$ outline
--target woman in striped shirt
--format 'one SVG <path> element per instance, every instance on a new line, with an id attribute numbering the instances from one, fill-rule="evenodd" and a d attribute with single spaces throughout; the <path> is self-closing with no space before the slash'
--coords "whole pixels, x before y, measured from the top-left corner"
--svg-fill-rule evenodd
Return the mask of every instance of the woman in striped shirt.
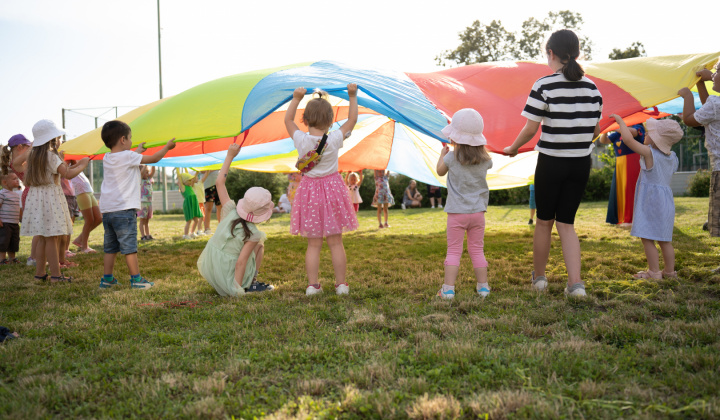
<path id="1" fill-rule="evenodd" d="M 536 191 L 537 223 L 534 235 L 532 285 L 538 290 L 543 290 L 548 286 L 545 271 L 550 252 L 552 227 L 556 222 L 568 275 L 568 285 L 564 293 L 574 296 L 585 296 L 584 285 L 580 277 L 581 267 L 580 243 L 574 228 L 574 220 L 589 176 L 591 165 L 592 140 L 599 135 L 599 122 L 602 110 L 602 97 L 595 84 L 584 75 L 584 70 L 576 61 L 580 53 L 578 37 L 572 31 L 564 29 L 554 32 L 549 39 L 546 46 L 548 65 L 555 73 L 538 79 L 534 84 L 522 114 L 528 121 L 512 145 L 503 150 L 510 156 L 515 156 L 519 148 L 530 141 L 542 126 L 540 138 L 535 148 L 539 153 L 534 182 Z"/>

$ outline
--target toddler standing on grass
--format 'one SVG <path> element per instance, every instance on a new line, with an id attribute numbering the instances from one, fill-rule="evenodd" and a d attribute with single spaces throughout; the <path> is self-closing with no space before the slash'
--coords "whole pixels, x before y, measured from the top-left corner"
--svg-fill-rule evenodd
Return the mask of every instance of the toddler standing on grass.
<path id="1" fill-rule="evenodd" d="M 274 211 L 270 192 L 263 188 L 253 187 L 247 190 L 243 198 L 236 204 L 230 198 L 225 184 L 228 171 L 233 159 L 239 153 L 240 145 L 231 144 L 215 185 L 222 208 L 223 215 L 216 229 L 199 258 L 197 264 L 199 272 L 215 289 L 222 296 L 240 296 L 247 292 L 258 292 L 275 289 L 272 285 L 256 281 L 264 253 L 264 242 L 267 236 L 258 229 L 256 225 L 269 219 Z"/>
<path id="2" fill-rule="evenodd" d="M 183 202 L 183 212 L 186 222 L 182 239 L 193 239 L 197 237 L 195 232 L 199 227 L 202 220 L 202 215 L 195 191 L 194 186 L 198 178 L 188 173 L 180 173 L 177 179 L 179 189 L 184 199 Z"/>
<path id="3" fill-rule="evenodd" d="M 357 85 L 348 83 L 347 88 L 350 106 L 347 121 L 337 130 L 328 133 L 335 119 L 332 106 L 326 99 L 328 93 L 318 92 L 319 96 L 308 102 L 303 114 L 303 121 L 309 128 L 308 133 L 302 132 L 294 121 L 298 106 L 307 91 L 303 88 L 296 88 L 284 119 L 286 129 L 292 138 L 299 156 L 306 156 L 308 152 L 319 149 L 320 157 L 313 167 L 306 171 L 298 187 L 291 212 L 291 234 L 305 236 L 308 240 L 305 263 L 308 280 L 306 295 L 314 295 L 322 291 L 319 281 L 320 252 L 325 237 L 330 249 L 335 276 L 335 290 L 338 295 L 349 293 L 349 286 L 346 280 L 346 267 L 347 261 L 342 238 L 342 233 L 358 229 L 358 221 L 345 184 L 338 171 L 338 154 L 345 138 L 349 136 L 357 121 L 358 116 Z M 319 147 L 325 138 L 325 148 Z"/>
<path id="4" fill-rule="evenodd" d="M 359 211 L 359 205 L 363 202 L 359 192 L 359 189 L 362 183 L 363 179 L 363 175 L 362 170 L 358 173 L 352 172 L 348 173 L 345 179 L 345 183 L 346 183 L 353 207 L 356 213 Z"/>
<path id="5" fill-rule="evenodd" d="M 141 165 L 141 183 L 140 187 L 141 207 L 137 214 L 139 221 L 141 240 L 153 240 L 153 238 L 149 231 L 149 222 L 153 215 L 153 208 L 152 204 L 153 196 L 153 178 L 155 171 L 155 167 L 145 165 Z"/>
<path id="6" fill-rule="evenodd" d="M 388 208 L 394 205 L 395 201 L 390 189 L 389 180 L 389 171 L 383 170 L 374 170 L 374 177 L 376 188 L 375 194 L 371 206 L 377 207 L 377 215 L 379 226 L 379 228 L 389 228 L 388 221 Z M 384 226 L 381 218 L 384 214 Z"/>
<path id="7" fill-rule="evenodd" d="M 132 146 L 132 135 L 130 127 L 122 121 L 114 120 L 104 124 L 101 133 L 102 141 L 111 151 L 105 154 L 103 161 L 104 176 L 101 187 L 100 208 L 105 231 L 104 240 L 104 274 L 100 282 L 100 288 L 110 288 L 119 284 L 113 273 L 117 252 L 124 254 L 130 276 L 131 288 L 143 289 L 152 288 L 154 284 L 141 276 L 137 253 L 137 210 L 141 208 L 140 193 L 140 165 L 156 163 L 165 156 L 167 152 L 175 147 L 174 138 L 168 141 L 166 145 L 152 155 L 145 156 L 141 154 L 146 150 L 141 143 L 134 152 L 130 150 Z"/>
<path id="8" fill-rule="evenodd" d="M 633 224 L 630 235 L 641 238 L 648 263 L 648 269 L 635 274 L 634 278 L 649 279 L 659 279 L 665 277 L 676 278 L 674 249 L 672 245 L 672 239 L 675 211 L 673 195 L 670 186 L 672 176 L 679 166 L 677 156 L 671 150 L 672 145 L 680 141 L 684 133 L 677 121 L 667 119 L 663 120 L 647 119 L 646 124 L 647 129 L 644 144 L 634 139 L 622 118 L 616 114 L 612 114 L 619 126 L 622 141 L 632 150 L 641 156 L 641 172 L 636 187 Z M 654 241 L 657 241 L 662 252 L 665 268 L 661 271 L 659 265 L 659 255 Z"/>
<path id="9" fill-rule="evenodd" d="M 20 263 L 15 254 L 19 251 L 20 213 L 20 197 L 14 190 L 19 188 L 19 179 L 15 173 L 11 173 L 4 175 L 0 175 L 0 181 L 2 185 L 2 190 L 0 190 L 0 265 L 9 264 L 15 264 Z"/>
<path id="10" fill-rule="evenodd" d="M 484 146 L 487 142 L 482 133 L 484 125 L 481 115 L 475 109 L 461 109 L 454 114 L 451 124 L 441 131 L 453 143 L 454 151 L 450 152 L 448 146 L 444 144 L 437 165 L 437 173 L 441 176 L 447 174 L 447 182 L 448 194 L 444 211 L 448 214 L 447 225 L 447 254 L 445 262 L 444 283 L 436 295 L 450 300 L 455 297 L 455 285 L 459 270 L 460 259 L 462 254 L 464 237 L 467 232 L 467 247 L 473 266 L 477 283 L 476 291 L 483 298 L 490 294 L 487 276 L 488 263 L 484 255 L 485 214 L 489 199 L 489 190 L 486 178 L 487 172 L 492 166 L 492 161 Z"/>

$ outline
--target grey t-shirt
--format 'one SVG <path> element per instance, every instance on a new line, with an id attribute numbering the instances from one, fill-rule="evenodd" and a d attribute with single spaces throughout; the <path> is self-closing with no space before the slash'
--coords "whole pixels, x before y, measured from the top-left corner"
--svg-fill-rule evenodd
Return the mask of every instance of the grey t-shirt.
<path id="1" fill-rule="evenodd" d="M 447 181 L 448 194 L 444 211 L 448 213 L 457 213 L 466 214 L 482 212 L 487 210 L 489 195 L 489 190 L 486 178 L 488 169 L 492 168 L 492 159 L 475 165 L 462 165 L 455 159 L 454 151 L 450 151 L 444 158 L 444 162 L 448 168 Z"/>
<path id="2" fill-rule="evenodd" d="M 209 188 L 215 185 L 219 172 L 219 170 L 215 170 L 210 172 L 207 179 L 204 181 L 204 185 L 203 185 L 205 189 Z"/>

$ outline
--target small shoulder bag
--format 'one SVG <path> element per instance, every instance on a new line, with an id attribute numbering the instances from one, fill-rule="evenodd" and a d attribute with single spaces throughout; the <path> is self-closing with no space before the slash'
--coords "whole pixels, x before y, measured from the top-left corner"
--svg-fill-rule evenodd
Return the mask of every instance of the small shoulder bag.
<path id="1" fill-rule="evenodd" d="M 309 171 L 315 167 L 320 161 L 320 159 L 325 147 L 328 135 L 324 134 L 317 147 L 317 148 L 312 150 L 308 152 L 303 156 L 299 157 L 296 163 L 296 167 L 301 173 L 305 173 Z"/>

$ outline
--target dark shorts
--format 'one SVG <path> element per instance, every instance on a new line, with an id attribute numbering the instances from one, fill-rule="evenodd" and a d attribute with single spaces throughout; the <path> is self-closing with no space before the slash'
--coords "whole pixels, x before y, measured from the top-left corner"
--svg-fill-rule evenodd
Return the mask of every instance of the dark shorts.
<path id="1" fill-rule="evenodd" d="M 217 190 L 215 185 L 205 189 L 205 202 L 213 202 L 216 206 L 220 206 L 221 202 L 218 195 Z"/>
<path id="2" fill-rule="evenodd" d="M 0 252 L 8 252 L 15 253 L 19 251 L 20 235 L 19 236 L 20 229 L 19 224 L 3 222 L 3 226 L 0 229 Z"/>
<path id="3" fill-rule="evenodd" d="M 432 197 L 437 198 L 442 198 L 441 190 L 440 187 L 435 186 L 427 185 L 427 192 L 428 198 Z"/>
<path id="4" fill-rule="evenodd" d="M 128 209 L 114 212 L 102 213 L 103 226 L 105 231 L 104 236 L 104 252 L 107 254 L 115 254 L 119 252 L 124 255 L 137 253 L 137 211 L 134 209 Z"/>
<path id="5" fill-rule="evenodd" d="M 588 181 L 592 163 L 591 156 L 575 158 L 563 158 L 550 156 L 540 153 L 538 157 L 534 182 L 536 195 L 537 213 L 537 218 L 541 220 L 554 220 L 567 224 L 574 224 L 574 219 Z"/>

